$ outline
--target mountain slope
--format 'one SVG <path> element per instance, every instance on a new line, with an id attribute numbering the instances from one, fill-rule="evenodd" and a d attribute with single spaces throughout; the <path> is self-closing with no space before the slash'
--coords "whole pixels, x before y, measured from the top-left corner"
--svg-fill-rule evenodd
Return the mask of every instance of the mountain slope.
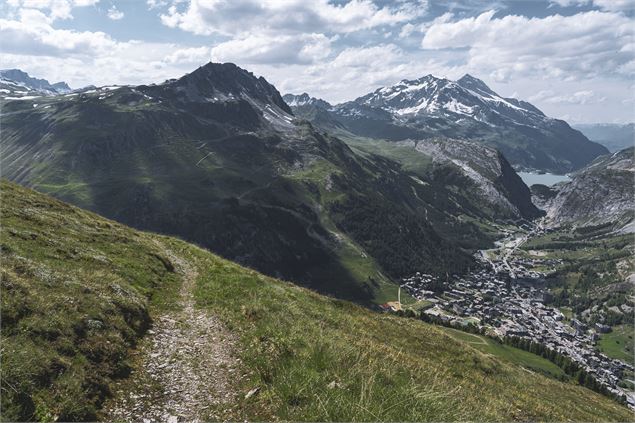
<path id="1" fill-rule="evenodd" d="M 532 203 L 529 190 L 517 176 L 505 158 L 493 149 L 484 145 L 448 138 L 436 137 L 423 140 L 412 140 L 394 141 L 389 144 L 372 136 L 368 138 L 359 137 L 349 131 L 332 113 L 333 106 L 323 100 L 314 98 L 305 93 L 301 95 L 286 94 L 283 98 L 292 108 L 295 114 L 309 121 L 317 127 L 339 137 L 354 148 L 387 157 L 400 163 L 406 169 L 415 172 L 432 184 L 444 184 L 450 190 L 463 192 L 463 204 L 474 204 L 488 204 L 484 214 L 488 219 L 513 218 L 535 218 L 541 214 Z M 458 173 L 464 175 L 460 182 L 446 177 L 448 172 L 452 174 Z M 470 195 L 475 187 L 478 195 Z M 373 129 L 366 128 L 366 132 L 373 133 Z"/>
<path id="2" fill-rule="evenodd" d="M 556 226 L 567 224 L 575 224 L 581 226 L 591 226 L 612 223 L 620 227 L 627 227 L 629 231 L 634 231 L 632 221 L 635 217 L 635 190 L 633 182 L 635 177 L 635 167 L 634 162 L 635 148 L 631 147 L 609 155 L 600 157 L 588 166 L 574 174 L 571 181 L 559 184 L 548 190 L 540 186 L 532 188 L 538 197 L 538 202 L 547 212 L 547 218 L 549 223 Z"/>
<path id="3" fill-rule="evenodd" d="M 470 265 L 472 258 L 463 248 L 485 245 L 489 239 L 476 224 L 455 218 L 460 212 L 480 216 L 481 212 L 443 184 L 428 183 L 401 169 L 397 163 L 372 154 L 360 154 L 336 138 L 318 133 L 308 123 L 296 122 L 275 87 L 232 64 L 209 64 L 179 79 L 157 85 L 130 87 L 104 87 L 87 91 L 37 99 L 8 101 L 2 104 L 3 143 L 0 152 L 3 174 L 8 178 L 135 227 L 177 235 L 265 273 L 297 281 L 319 291 L 365 303 L 384 302 L 395 294 L 390 280 L 421 271 L 439 273 L 458 272 Z M 363 210 L 355 210 L 355 204 L 367 204 Z"/>
<path id="4" fill-rule="evenodd" d="M 258 274 L 177 239 L 136 231 L 11 183 L 1 182 L 2 262 L 3 355 L 1 384 L 3 420 L 94 420 L 103 416 L 98 408 L 114 392 L 114 381 L 123 388 L 129 370 L 143 371 L 129 347 L 140 342 L 151 322 L 155 330 L 162 318 L 179 309 L 177 292 L 185 286 L 187 274 L 196 274 L 195 285 L 189 288 L 200 314 L 217 320 L 235 335 L 240 367 L 231 374 L 233 394 L 219 403 L 209 403 L 203 420 L 375 421 L 380 420 L 438 421 L 476 420 L 627 421 L 632 415 L 628 409 L 583 387 L 556 381 L 513 364 L 507 358 L 487 355 L 431 325 L 414 320 L 382 315 Z M 120 392 L 130 398 L 151 393 L 153 386 L 144 386 L 145 390 Z M 202 339 L 202 351 L 217 351 Z M 193 273 L 182 273 L 183 266 L 192 268 Z M 257 386 L 256 394 L 245 395 Z"/>
<path id="5" fill-rule="evenodd" d="M 404 80 L 392 86 L 384 87 L 354 100 L 331 107 L 328 111 L 339 123 L 358 136 L 377 138 L 395 141 L 410 139 L 418 140 L 438 136 L 476 141 L 497 148 L 517 168 L 538 169 L 560 173 L 580 168 L 607 151 L 604 147 L 590 141 L 579 132 L 570 128 L 566 122 L 545 116 L 541 111 L 529 103 L 511 98 L 504 98 L 495 93 L 482 81 L 469 75 L 453 81 L 428 75 L 415 80 Z"/>
<path id="6" fill-rule="evenodd" d="M 597 123 L 599 124 L 577 124 L 573 126 L 591 140 L 603 145 L 608 148 L 610 152 L 615 152 L 633 146 L 635 142 L 635 123 L 621 124 Z"/>

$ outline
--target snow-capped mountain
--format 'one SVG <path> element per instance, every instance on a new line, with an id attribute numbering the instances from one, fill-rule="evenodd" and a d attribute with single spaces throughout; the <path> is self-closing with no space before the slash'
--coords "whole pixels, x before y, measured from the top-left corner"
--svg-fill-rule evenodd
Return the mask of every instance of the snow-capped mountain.
<path id="1" fill-rule="evenodd" d="M 403 80 L 399 83 L 392 86 L 380 88 L 371 93 L 356 99 L 354 103 L 381 108 L 398 116 L 417 115 L 452 115 L 467 116 L 493 126 L 502 125 L 506 119 L 521 125 L 535 126 L 549 119 L 542 112 L 530 104 L 510 98 L 503 98 L 490 89 L 484 82 L 467 74 L 457 81 L 453 81 L 428 75 L 416 80 Z"/>
<path id="2" fill-rule="evenodd" d="M 47 80 L 35 78 L 30 76 L 25 72 L 18 69 L 6 69 L 0 71 L 0 94 L 4 97 L 17 97 L 41 95 L 51 95 L 64 94 L 70 92 L 71 88 L 64 82 L 59 82 L 52 84 Z"/>
<path id="3" fill-rule="evenodd" d="M 440 136 L 483 143 L 500 150 L 517 169 L 534 169 L 562 173 L 581 168 L 597 157 L 608 152 L 603 146 L 590 141 L 581 133 L 573 129 L 564 121 L 550 118 L 530 103 L 516 99 L 502 97 L 492 90 L 481 80 L 470 75 L 466 75 L 455 81 L 428 75 L 414 80 L 403 80 L 396 84 L 380 88 L 357 99 L 330 107 L 326 107 L 315 101 L 297 98 L 292 98 L 298 105 L 292 106 L 297 116 L 311 120 L 317 114 L 315 110 L 320 109 L 329 113 L 331 118 L 356 136 L 394 141 L 428 139 Z M 321 115 L 321 122 L 326 121 Z M 313 122 L 319 127 L 320 122 Z"/>

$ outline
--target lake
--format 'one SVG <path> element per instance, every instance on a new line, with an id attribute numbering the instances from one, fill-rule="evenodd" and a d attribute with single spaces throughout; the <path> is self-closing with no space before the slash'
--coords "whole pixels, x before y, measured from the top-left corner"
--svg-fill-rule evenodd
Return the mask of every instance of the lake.
<path id="1" fill-rule="evenodd" d="M 559 182 L 572 180 L 569 176 L 565 175 L 561 175 L 546 173 L 542 174 L 527 172 L 518 172 L 518 174 L 522 179 L 527 186 L 530 186 L 536 184 L 540 184 L 548 186 L 551 186 Z"/>

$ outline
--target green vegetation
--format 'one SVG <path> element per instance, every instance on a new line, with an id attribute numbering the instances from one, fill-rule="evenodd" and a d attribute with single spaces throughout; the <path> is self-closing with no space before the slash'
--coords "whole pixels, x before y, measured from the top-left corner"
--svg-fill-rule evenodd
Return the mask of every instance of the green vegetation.
<path id="1" fill-rule="evenodd" d="M 109 392 L 109 378 L 125 376 L 130 370 L 127 351 L 145 331 L 151 321 L 149 310 L 150 305 L 158 311 L 170 306 L 178 278 L 152 236 L 141 233 L 11 184 L 3 182 L 0 186 L 2 194 L 1 275 L 2 349 L 1 407 L 3 420 L 95 420 L 97 407 Z"/>
<path id="2" fill-rule="evenodd" d="M 541 373 L 545 375 L 559 379 L 567 379 L 566 375 L 562 369 L 550 361 L 540 356 L 496 341 L 489 337 L 470 333 L 447 327 L 443 327 L 443 330 L 447 332 L 453 337 L 469 344 L 478 350 L 517 365 L 534 372 Z"/>
<path id="3" fill-rule="evenodd" d="M 599 349 L 609 357 L 615 358 L 635 365 L 635 347 L 633 325 L 619 325 L 612 328 L 612 331 L 601 335 L 598 344 Z"/>
<path id="4" fill-rule="evenodd" d="M 620 307 L 631 307 L 635 305 L 631 297 L 635 292 L 631 284 L 625 282 L 626 278 L 635 271 L 635 262 L 632 258 L 635 252 L 631 235 L 615 235 L 610 223 L 598 226 L 573 229 L 566 228 L 531 239 L 522 247 L 525 251 L 532 250 L 538 253 L 537 258 L 547 260 L 557 259 L 561 261 L 547 279 L 548 286 L 554 294 L 553 305 L 564 308 L 569 311 L 564 315 L 570 318 L 575 314 L 578 318 L 583 315 L 589 323 L 601 322 L 610 325 L 633 324 L 633 314 L 621 311 Z M 550 270 L 554 267 L 548 266 Z"/>
<path id="5" fill-rule="evenodd" d="M 635 265 L 632 235 L 615 235 L 613 225 L 607 224 L 574 229 L 566 228 L 532 239 L 522 247 L 526 250 L 537 250 L 540 259 L 552 260 L 557 259 L 561 260 L 547 279 L 547 285 L 554 295 L 550 303 L 560 309 L 567 321 L 575 317 L 591 325 L 602 323 L 613 327 L 613 332 L 606 334 L 602 334 L 597 345 L 598 349 L 611 357 L 635 364 L 635 347 L 633 343 L 634 320 L 632 311 L 635 306 L 633 284 L 626 281 L 627 277 L 635 272 Z M 549 271 L 554 268 L 550 264 Z"/>
<path id="6" fill-rule="evenodd" d="M 560 307 L 559 309 L 560 311 L 563 315 L 566 320 L 571 320 L 573 317 L 573 312 L 571 308 L 569 307 Z"/>
<path id="7" fill-rule="evenodd" d="M 246 392 L 257 385 L 261 392 L 247 399 L 241 394 L 237 403 L 221 406 L 227 420 L 405 420 L 430 421 L 479 420 L 626 421 L 632 416 L 629 410 L 602 396 L 572 384 L 559 382 L 535 372 L 542 364 L 525 362 L 522 369 L 512 354 L 487 350 L 434 326 L 416 320 L 375 313 L 350 303 L 325 297 L 292 284 L 276 280 L 240 266 L 180 240 L 136 231 L 3 181 L 2 222 L 2 389 L 2 420 L 91 420 L 99 416 L 98 409 L 114 378 L 126 377 L 128 351 L 143 334 L 150 320 L 174 305 L 179 280 L 165 248 L 197 267 L 199 276 L 194 294 L 199 307 L 217 315 L 240 340 L 240 355 L 249 376 L 235 387 Z"/>
<path id="8" fill-rule="evenodd" d="M 334 134 L 340 138 L 353 148 L 361 152 L 376 154 L 381 156 L 390 158 L 398 162 L 407 170 L 421 176 L 425 176 L 429 174 L 433 166 L 432 158 L 430 156 L 416 152 L 413 145 L 405 143 L 396 143 L 396 142 L 364 137 L 357 137 L 345 131 L 334 131 Z"/>

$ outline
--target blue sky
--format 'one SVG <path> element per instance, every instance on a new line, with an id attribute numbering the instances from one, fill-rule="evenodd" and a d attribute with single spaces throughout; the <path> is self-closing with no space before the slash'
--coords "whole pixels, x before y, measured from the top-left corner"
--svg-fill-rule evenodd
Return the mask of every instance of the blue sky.
<path id="1" fill-rule="evenodd" d="M 455 79 L 466 73 L 479 77 L 501 95 L 528 100 L 550 115 L 574 122 L 627 122 L 635 119 L 635 53 L 633 0 L 448 0 L 121 0 L 4 0 L 0 2 L 0 67 L 19 67 L 34 76 L 54 81 L 64 80 L 72 86 L 153 83 L 180 76 L 211 60 L 234 62 L 275 84 L 281 92 L 303 92 L 335 102 L 353 99 L 379 87 L 428 74 Z"/>

